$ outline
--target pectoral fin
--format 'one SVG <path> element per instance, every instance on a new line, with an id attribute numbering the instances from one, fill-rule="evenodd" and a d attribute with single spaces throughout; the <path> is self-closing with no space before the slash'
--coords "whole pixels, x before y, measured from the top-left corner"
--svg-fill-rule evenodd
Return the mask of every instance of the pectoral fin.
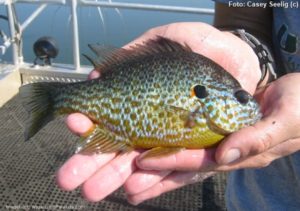
<path id="1" fill-rule="evenodd" d="M 77 146 L 76 153 L 80 152 L 81 153 L 90 153 L 94 152 L 101 153 L 107 153 L 125 151 L 130 151 L 131 149 L 130 145 L 128 145 L 128 141 L 124 140 L 117 139 L 117 135 L 105 129 L 99 127 L 95 127 L 95 128 L 91 133 L 90 135 L 81 138 L 78 145 Z"/>
<path id="2" fill-rule="evenodd" d="M 180 151 L 186 149 L 183 147 L 156 147 L 149 150 L 143 155 L 142 159 L 154 158 L 158 158 L 168 156 L 176 153 Z"/>
<path id="3" fill-rule="evenodd" d="M 196 124 L 195 121 L 196 114 L 199 113 L 199 109 L 201 108 L 197 108 L 194 112 L 191 112 L 185 109 L 169 105 L 167 105 L 162 108 L 166 109 L 166 112 L 168 112 L 178 117 L 177 119 L 184 122 L 184 127 L 189 128 L 193 128 L 195 125 Z"/>

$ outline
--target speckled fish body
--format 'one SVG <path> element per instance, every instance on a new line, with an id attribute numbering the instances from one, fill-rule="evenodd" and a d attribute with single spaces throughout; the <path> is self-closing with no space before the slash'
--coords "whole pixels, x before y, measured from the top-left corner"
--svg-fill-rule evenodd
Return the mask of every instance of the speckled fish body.
<path id="1" fill-rule="evenodd" d="M 32 109 L 35 105 L 44 103 L 50 108 L 54 115 L 80 112 L 92 119 L 96 127 L 87 137 L 81 139 L 78 147 L 78 151 L 82 150 L 104 152 L 121 151 L 137 148 L 203 148 L 211 146 L 217 143 L 225 136 L 244 127 L 255 123 L 260 117 L 259 107 L 255 100 L 246 92 L 242 89 L 239 83 L 233 77 L 217 64 L 207 58 L 193 52 L 187 47 L 163 38 L 146 42 L 145 46 L 138 46 L 130 50 L 118 50 L 107 53 L 101 53 L 103 49 L 97 46 L 90 46 L 97 55 L 106 58 L 102 63 L 90 59 L 97 69 L 101 69 L 102 78 L 71 84 L 49 83 L 38 83 L 25 86 L 22 92 L 28 109 L 31 114 L 39 113 L 39 119 L 41 115 L 50 115 L 36 109 Z M 42 121 L 31 117 L 31 122 L 26 134 L 27 140 L 41 128 L 34 123 Z M 51 103 L 45 103 L 49 98 Z M 34 97 L 29 99 L 29 94 Z"/>

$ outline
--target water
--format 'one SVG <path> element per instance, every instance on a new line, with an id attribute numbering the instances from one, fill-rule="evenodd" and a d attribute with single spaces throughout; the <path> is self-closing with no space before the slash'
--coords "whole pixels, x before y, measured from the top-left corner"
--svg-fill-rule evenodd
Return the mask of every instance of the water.
<path id="1" fill-rule="evenodd" d="M 116 10 L 111 8 L 79 7 L 78 10 L 80 46 L 80 52 L 89 54 L 90 52 L 86 45 L 89 43 L 98 43 L 112 45 L 120 47 L 127 43 L 147 30 L 153 27 L 174 22 L 193 21 L 200 21 L 210 23 L 212 22 L 212 16 L 195 14 L 182 14 L 169 12 L 147 11 L 143 11 L 124 9 Z M 32 47 L 35 41 L 42 36 L 53 36 L 58 42 L 60 51 L 58 56 L 55 60 L 56 63 L 73 63 L 72 47 L 72 43 L 70 7 L 59 5 L 50 5 L 43 11 L 39 17 L 27 27 L 23 34 L 23 46 L 24 60 L 31 63 L 35 58 Z M 145 1 L 140 2 L 152 4 L 163 4 L 167 5 L 212 8 L 214 3 L 210 0 L 151 0 Z M 16 7 L 18 18 L 22 24 L 37 7 L 37 5 L 20 3 Z M 0 19 L 0 29 L 9 34 L 7 21 Z M 0 61 L 11 61 L 11 50 L 8 50 L 6 54 L 0 58 Z M 4 6 L 0 6 L 0 15 L 6 15 L 6 10 Z M 90 64 L 83 58 L 81 58 L 82 64 Z M 0 37 L 0 42 L 2 45 L 2 40 Z M 137 0 L 131 2 L 138 2 Z"/>

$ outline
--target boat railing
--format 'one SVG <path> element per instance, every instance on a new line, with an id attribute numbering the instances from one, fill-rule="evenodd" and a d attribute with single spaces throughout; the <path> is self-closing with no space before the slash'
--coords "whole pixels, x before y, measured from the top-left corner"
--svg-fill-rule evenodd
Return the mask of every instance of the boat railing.
<path id="1" fill-rule="evenodd" d="M 91 69 L 91 67 L 86 67 L 80 63 L 79 27 L 78 20 L 78 7 L 91 7 L 106 8 L 123 9 L 157 11 L 183 13 L 194 13 L 202 15 L 213 15 L 215 10 L 208 8 L 201 8 L 184 6 L 164 5 L 155 4 L 126 2 L 122 0 L 121 2 L 110 0 L 28 0 L 0 0 L 0 7 L 2 6 L 6 7 L 7 15 L 2 17 L 8 21 L 9 31 L 9 35 L 3 34 L 0 28 L 0 34 L 2 38 L 2 42 L 0 44 L 0 58 L 10 47 L 12 52 L 11 63 L 13 64 L 5 67 L 9 68 L 13 67 L 12 74 L 14 74 L 14 83 L 8 80 L 10 85 L 15 83 L 15 87 L 11 88 L 12 93 L 16 94 L 18 92 L 18 88 L 21 84 L 39 81 L 75 81 L 85 79 L 87 74 Z M 73 60 L 72 64 L 53 64 L 49 66 L 34 65 L 31 63 L 26 63 L 23 58 L 22 40 L 22 36 L 24 32 L 33 21 L 38 18 L 43 11 L 50 5 L 61 5 L 70 8 L 70 19 L 72 39 L 72 46 Z M 33 4 L 37 6 L 34 11 L 21 23 L 18 19 L 17 11 L 15 8 L 18 3 Z M 7 82 L 2 79 L 9 78 L 8 71 L 4 70 L 3 66 L 0 62 L 0 87 L 6 87 Z M 15 71 L 20 75 L 17 83 L 15 82 L 17 77 Z M 7 100 L 0 100 L 0 106 Z"/>
<path id="2" fill-rule="evenodd" d="M 214 13 L 214 9 L 204 8 L 198 8 L 182 6 L 162 5 L 151 4 L 141 3 L 121 2 L 117 2 L 110 0 L 105 1 L 85 0 L 0 0 L 0 4 L 5 5 L 7 9 L 7 16 L 9 24 L 10 32 L 10 38 L 6 44 L 1 48 L 7 48 L 12 45 L 12 61 L 14 65 L 19 65 L 23 63 L 22 44 L 22 33 L 42 12 L 49 4 L 57 4 L 66 6 L 70 7 L 71 15 L 72 34 L 73 52 L 73 69 L 78 70 L 81 68 L 80 59 L 79 34 L 78 23 L 77 7 L 86 6 L 90 6 L 106 8 L 128 9 L 139 10 L 166 11 L 165 12 L 193 13 L 207 15 L 211 15 Z M 23 23 L 19 23 L 17 19 L 17 15 L 15 13 L 14 5 L 18 3 L 38 4 L 39 5 L 35 10 Z"/>

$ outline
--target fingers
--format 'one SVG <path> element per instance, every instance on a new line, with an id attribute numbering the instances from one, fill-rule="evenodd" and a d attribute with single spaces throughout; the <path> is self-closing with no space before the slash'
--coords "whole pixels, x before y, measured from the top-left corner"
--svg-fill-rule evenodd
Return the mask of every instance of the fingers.
<path id="1" fill-rule="evenodd" d="M 254 125 L 243 129 L 238 132 L 231 135 L 219 145 L 216 151 L 214 149 L 196 150 L 184 150 L 171 156 L 163 157 L 158 159 L 154 158 L 149 158 L 143 159 L 143 155 L 139 157 L 136 162 L 141 169 L 150 170 L 184 170 L 193 171 L 197 170 L 206 171 L 214 169 L 217 170 L 231 170 L 239 168 L 246 168 L 247 164 L 253 166 L 265 165 L 262 163 L 267 161 L 264 159 L 253 163 L 253 156 L 267 151 L 277 145 L 280 147 L 282 140 L 287 140 L 290 136 L 289 126 L 285 125 L 285 121 L 280 121 L 281 117 L 275 114 L 271 117 L 268 117 Z M 234 165 L 227 165 L 237 160 L 240 160 Z M 218 166 L 215 162 L 215 158 L 220 167 L 221 168 L 215 168 Z M 278 120 L 274 124 L 274 119 Z M 228 167 L 222 167 L 222 165 L 226 166 Z"/>
<path id="2" fill-rule="evenodd" d="M 82 194 L 90 201 L 98 201 L 104 198 L 122 185 L 128 177 L 134 170 L 134 159 L 139 153 L 135 151 L 116 157 L 116 153 L 87 155 L 76 154 L 69 159 L 59 170 L 57 173 L 57 183 L 63 190 L 73 190 L 82 184 Z M 86 133 L 94 124 L 85 116 L 79 113 L 69 115 L 66 119 L 66 122 L 71 131 L 77 134 L 82 135 Z"/>
<path id="3" fill-rule="evenodd" d="M 189 171 L 193 171 L 201 169 L 202 170 L 207 170 L 215 165 L 214 159 L 214 155 L 215 149 L 201 149 L 199 150 L 183 150 L 175 154 L 168 156 L 156 158 L 147 158 L 143 159 L 143 156 L 139 156 L 136 161 L 137 165 L 142 169 L 149 170 L 170 170 Z"/>
<path id="4" fill-rule="evenodd" d="M 107 164 L 101 168 L 94 174 L 83 184 L 82 189 L 82 193 L 85 198 L 90 201 L 94 202 L 99 201 L 103 199 L 121 186 L 122 186 L 128 177 L 132 174 L 135 169 L 134 160 L 140 153 L 136 151 L 131 151 L 133 152 L 123 154 L 118 156 Z"/>
<path id="5" fill-rule="evenodd" d="M 75 113 L 68 115 L 65 120 L 66 123 L 69 130 L 78 135 L 82 135 L 86 133 L 88 131 L 93 127 L 93 123 L 89 118 L 84 115 L 80 113 Z"/>
<path id="6" fill-rule="evenodd" d="M 93 128 L 93 123 L 89 118 L 84 115 L 80 113 L 75 113 L 68 115 L 65 120 L 66 124 L 70 131 L 80 136 L 84 135 L 87 132 L 92 128 Z M 88 77 L 89 80 L 98 78 L 101 76 L 100 72 L 96 70 L 92 70 Z"/>
<path id="7" fill-rule="evenodd" d="M 209 177 L 215 174 L 215 172 L 207 172 L 203 173 L 195 172 L 174 172 L 168 176 L 161 181 L 150 188 L 144 191 L 137 194 L 131 195 L 127 195 L 127 198 L 130 203 L 136 205 L 148 199 L 154 198 L 161 195 L 163 193 L 171 191 L 186 185 L 198 182 L 200 182 Z"/>
<path id="8" fill-rule="evenodd" d="M 170 171 L 151 171 L 139 170 L 131 175 L 127 180 L 124 185 L 124 188 L 127 194 L 134 195 L 144 191 L 153 186 L 164 178 L 172 172 Z"/>
<path id="9" fill-rule="evenodd" d="M 67 161 L 65 163 L 58 171 L 56 177 L 56 179 L 58 186 L 64 190 L 69 190 L 67 191 L 73 190 L 82 184 L 96 172 L 98 168 L 102 167 L 104 165 L 115 157 L 115 153 L 112 153 L 108 154 L 98 154 L 88 155 L 76 154 L 74 155 Z"/>
<path id="10" fill-rule="evenodd" d="M 88 76 L 89 81 L 90 80 L 98 78 L 102 75 L 101 74 L 100 72 L 96 70 L 92 70 Z"/>
<path id="11" fill-rule="evenodd" d="M 135 157 L 139 155 L 140 152 L 134 151 L 129 153 L 124 154 L 117 157 L 115 153 L 106 154 L 102 154 L 86 155 L 77 154 L 71 157 L 59 170 L 56 177 L 57 183 L 62 190 L 73 190 L 82 184 L 82 193 L 87 200 L 95 202 L 101 200 L 114 191 L 119 188 L 132 173 L 135 169 L 134 162 Z"/>

